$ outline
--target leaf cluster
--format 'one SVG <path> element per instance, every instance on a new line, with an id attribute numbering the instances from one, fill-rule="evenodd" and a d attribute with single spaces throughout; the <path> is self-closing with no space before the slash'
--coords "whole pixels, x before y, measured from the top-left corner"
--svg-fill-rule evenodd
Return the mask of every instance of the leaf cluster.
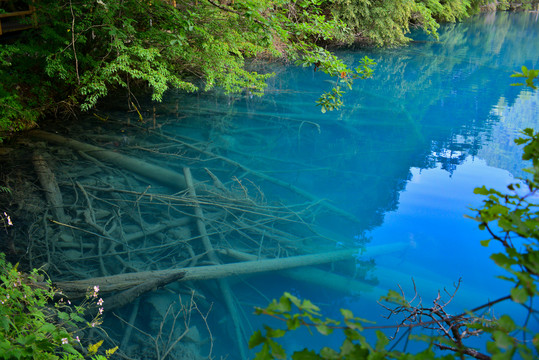
<path id="1" fill-rule="evenodd" d="M 288 359 L 285 349 L 275 340 L 284 336 L 289 332 L 304 326 L 316 329 L 321 335 L 330 335 L 336 329 L 342 330 L 345 337 L 341 346 L 338 351 L 328 347 L 324 347 L 318 351 L 305 348 L 292 354 L 291 359 L 296 360 L 319 359 L 366 359 L 376 351 L 379 351 L 379 356 L 374 358 L 383 359 L 387 352 L 383 351 L 389 341 L 383 333 L 377 332 L 378 342 L 373 349 L 361 333 L 363 329 L 362 323 L 369 321 L 354 316 L 350 310 L 340 309 L 343 317 L 342 322 L 327 318 L 322 318 L 319 307 L 308 300 L 301 300 L 286 291 L 279 301 L 275 300 L 265 308 L 256 308 L 255 313 L 259 315 L 263 314 L 275 317 L 285 321 L 286 329 L 274 329 L 265 325 L 265 332 L 258 330 L 250 337 L 249 347 L 253 348 L 262 345 L 261 349 L 254 358 L 259 360 L 274 359 Z"/>
<path id="2" fill-rule="evenodd" d="M 538 283 L 539 277 L 539 203 L 536 198 L 539 188 L 539 133 L 529 128 L 522 132 L 524 137 L 515 140 L 516 144 L 524 145 L 523 160 L 531 160 L 532 167 L 526 170 L 531 174 L 531 178 L 522 179 L 522 183 L 509 184 L 507 193 L 483 187 L 475 189 L 475 193 L 485 196 L 482 208 L 476 209 L 477 215 L 474 219 L 479 222 L 480 229 L 486 229 L 492 235 L 490 239 L 482 241 L 483 246 L 488 246 L 493 241 L 502 245 L 504 251 L 491 255 L 491 259 L 508 274 L 499 277 L 510 282 L 514 285 L 510 292 L 512 301 L 521 304 L 531 303 L 531 299 L 539 295 Z M 505 316 L 498 321 L 495 327 L 482 329 L 492 334 L 493 340 L 487 344 L 489 352 L 497 354 L 499 358 L 509 358 L 517 352 L 523 359 L 531 359 L 539 353 L 539 333 L 533 332 L 529 329 L 517 327 L 511 317 Z M 532 343 L 535 348 L 535 355 L 529 346 L 509 334 L 517 330 L 532 337 Z"/>
<path id="3" fill-rule="evenodd" d="M 521 78 L 525 78 L 525 83 L 515 83 L 510 85 L 515 86 L 522 86 L 524 85 L 529 87 L 535 90 L 538 88 L 535 84 L 535 80 L 539 75 L 539 70 L 535 69 L 529 69 L 525 66 L 522 66 L 522 72 L 520 73 L 516 72 L 515 74 L 511 75 L 511 77 Z"/>
<path id="4" fill-rule="evenodd" d="M 93 327 L 99 323 L 99 316 L 95 316 L 91 323 L 87 322 L 84 317 L 90 307 L 88 302 L 75 306 L 67 304 L 64 300 L 54 303 L 55 292 L 49 281 L 44 281 L 42 275 L 35 269 L 29 274 L 23 274 L 14 266 L 5 260 L 4 254 L 0 253 L 0 359 L 84 359 L 83 350 L 81 346 L 78 334 L 82 335 L 81 331 L 87 327 Z M 96 355 L 98 349 L 101 344 L 90 345 L 89 354 L 95 360 L 105 360 L 106 356 Z M 110 349 L 106 355 L 112 355 L 116 349 Z"/>

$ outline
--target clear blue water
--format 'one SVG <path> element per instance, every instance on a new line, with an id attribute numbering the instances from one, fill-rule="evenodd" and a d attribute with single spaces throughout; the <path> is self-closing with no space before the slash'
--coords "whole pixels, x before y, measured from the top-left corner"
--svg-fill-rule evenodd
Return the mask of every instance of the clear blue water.
<path id="1" fill-rule="evenodd" d="M 412 277 L 425 303 L 431 303 L 438 290 L 449 289 L 461 277 L 462 285 L 448 310 L 456 313 L 507 294 L 509 285 L 494 277 L 500 272 L 487 256 L 501 249 L 480 247 L 479 241 L 488 237 L 473 221 L 464 218 L 464 214 L 474 215 L 470 208 L 481 206 L 481 198 L 473 194 L 473 188 L 482 185 L 502 189 L 522 174 L 521 150 L 511 142 L 524 127 L 539 127 L 539 92 L 509 85 L 514 81 L 509 76 L 523 65 L 539 68 L 539 21 L 536 14 L 517 14 L 499 13 L 478 16 L 461 23 L 441 26 L 439 42 L 414 33 L 416 41 L 405 47 L 394 49 L 352 49 L 338 53 L 351 65 L 366 55 L 378 62 L 373 79 L 355 82 L 353 91 L 346 92 L 343 110 L 322 114 L 315 104 L 317 97 L 331 86 L 331 79 L 315 71 L 290 65 L 258 63 L 253 65 L 259 70 L 276 72 L 263 97 L 223 95 L 215 92 L 196 95 L 169 94 L 162 105 L 157 105 L 158 120 L 164 133 L 196 139 L 208 149 L 239 162 L 252 169 L 285 181 L 328 201 L 360 220 L 351 222 L 322 209 L 314 221 L 336 240 L 328 246 L 335 248 L 354 246 L 358 238 L 369 238 L 367 247 L 392 243 L 406 244 L 404 249 L 376 257 L 374 267 L 369 268 L 370 291 L 359 293 L 343 293 L 269 274 L 244 279 L 232 286 L 253 331 L 271 319 L 251 316 L 253 306 L 266 306 L 268 300 L 288 291 L 319 304 L 325 315 L 339 317 L 339 307 L 351 308 L 357 316 L 384 323 L 382 308 L 375 303 L 377 298 L 400 285 L 408 295 L 413 295 Z M 214 327 L 215 355 L 238 358 L 238 353 L 230 345 L 234 338 L 222 323 L 227 321 L 224 306 L 216 306 L 209 323 Z M 261 189 L 267 202 L 304 203 L 306 199 L 248 173 L 242 179 L 244 184 L 251 180 Z M 320 346 L 320 338 L 301 333 L 284 341 L 289 350 Z M 523 316 L 519 308 L 505 308 L 502 304 L 497 311 L 509 311 L 517 317 Z M 181 160 L 168 160 L 171 168 L 179 169 Z M 243 174 L 237 170 L 223 182 Z M 351 271 L 333 270 L 352 277 Z M 220 303 L 217 295 L 208 299 Z"/>
<path id="2" fill-rule="evenodd" d="M 500 13 L 475 17 L 462 23 L 445 25 L 440 28 L 440 42 L 425 38 L 418 34 L 414 43 L 398 49 L 357 49 L 338 53 L 351 65 L 366 54 L 378 63 L 373 79 L 356 82 L 354 89 L 346 94 L 344 110 L 322 114 L 313 103 L 323 90 L 328 89 L 330 80 L 322 74 L 293 66 L 257 64 L 258 69 L 276 72 L 263 98 L 204 94 L 198 96 L 170 95 L 166 102 L 171 109 L 179 103 L 180 122 L 172 121 L 162 128 L 171 133 L 184 134 L 189 127 L 205 130 L 197 134 L 201 141 L 210 141 L 228 156 L 250 167 L 291 183 L 320 197 L 357 216 L 361 222 L 354 224 L 330 215 L 320 217 L 318 222 L 348 240 L 363 233 L 371 240 L 367 246 L 400 242 L 408 245 L 405 250 L 377 257 L 368 278 L 379 281 L 370 293 L 345 294 L 271 275 L 248 279 L 271 299 L 287 290 L 320 304 L 325 314 L 338 317 L 339 307 L 349 307 L 359 316 L 383 323 L 381 307 L 374 300 L 399 285 L 412 296 L 412 277 L 425 303 L 430 303 L 438 290 L 451 289 L 460 277 L 463 283 L 449 310 L 456 312 L 473 307 L 507 294 L 509 285 L 494 277 L 500 272 L 487 256 L 500 248 L 485 249 L 478 243 L 488 235 L 479 231 L 473 221 L 464 218 L 464 214 L 474 214 L 469 208 L 480 206 L 481 198 L 472 194 L 474 187 L 484 185 L 501 189 L 523 174 L 520 149 L 511 142 L 522 128 L 539 126 L 539 93 L 509 85 L 515 81 L 508 76 L 523 65 L 539 68 L 539 24 L 536 14 L 512 14 Z M 320 339 L 303 334 L 286 340 L 288 349 L 319 346 Z M 280 198 L 290 201 L 296 200 L 280 188 L 264 182 L 260 185 L 268 199 Z M 237 287 L 238 295 L 244 291 L 251 304 L 264 306 L 267 302 L 260 297 L 248 297 L 248 290 Z M 251 322 L 255 329 L 270 319 L 253 318 Z M 521 316 L 519 309 L 511 308 L 512 315 Z M 255 135 L 244 129 L 256 129 Z"/>

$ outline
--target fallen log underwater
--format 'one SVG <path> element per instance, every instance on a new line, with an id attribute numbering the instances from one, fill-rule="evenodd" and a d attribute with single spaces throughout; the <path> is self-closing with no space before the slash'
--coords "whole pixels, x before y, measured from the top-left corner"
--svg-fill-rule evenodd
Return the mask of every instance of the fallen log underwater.
<path id="1" fill-rule="evenodd" d="M 174 171 L 142 161 L 138 159 L 99 147 L 85 143 L 59 135 L 40 130 L 33 130 L 28 133 L 30 137 L 66 146 L 92 156 L 100 160 L 105 161 L 124 168 L 139 175 L 176 190 L 186 190 L 188 186 L 184 175 Z M 292 184 L 247 167 L 244 165 L 220 155 L 199 148 L 191 144 L 166 136 L 168 139 L 173 140 L 191 149 L 228 163 L 249 173 L 259 178 L 273 183 L 307 199 L 320 206 L 353 222 L 359 222 L 358 218 L 352 214 L 332 204 L 326 199 L 320 198 Z M 200 184 L 195 181 L 195 188 Z"/>
<path id="2" fill-rule="evenodd" d="M 182 190 L 187 188 L 185 177 L 181 174 L 162 167 L 151 164 L 144 161 L 109 150 L 85 143 L 59 135 L 39 130 L 32 130 L 27 134 L 32 138 L 46 141 L 61 145 L 64 145 L 76 150 L 81 151 L 98 159 L 124 168 L 132 172 L 154 181 L 160 184 L 165 185 L 173 189 Z"/>
<path id="3" fill-rule="evenodd" d="M 98 277 L 82 280 L 54 282 L 54 286 L 71 299 L 82 298 L 86 295 L 88 290 L 97 285 L 102 293 L 121 291 L 134 287 L 153 279 L 165 277 L 175 274 L 182 274 L 178 281 L 183 282 L 225 278 L 231 276 L 244 275 L 283 270 L 301 267 L 317 265 L 350 259 L 359 256 L 371 257 L 404 250 L 409 244 L 399 242 L 391 244 L 369 247 L 363 255 L 356 249 L 349 249 L 317 254 L 295 256 L 291 257 L 215 265 L 202 266 L 176 269 L 149 271 L 122 274 L 103 277 Z"/>
<path id="4" fill-rule="evenodd" d="M 64 222 L 67 220 L 63 208 L 64 206 L 61 193 L 58 186 L 54 173 L 50 169 L 45 159 L 38 153 L 34 151 L 33 158 L 33 163 L 35 170 L 48 202 L 51 205 L 53 214 L 59 221 Z"/>
<path id="5" fill-rule="evenodd" d="M 344 293 L 363 293 L 373 291 L 373 286 L 365 282 L 356 280 L 352 278 L 337 274 L 328 271 L 322 270 L 312 266 L 306 266 L 306 267 L 286 269 L 280 272 L 282 275 L 291 279 Z M 221 251 L 222 254 L 242 261 L 258 261 L 258 256 L 249 254 L 230 249 L 225 250 Z"/>

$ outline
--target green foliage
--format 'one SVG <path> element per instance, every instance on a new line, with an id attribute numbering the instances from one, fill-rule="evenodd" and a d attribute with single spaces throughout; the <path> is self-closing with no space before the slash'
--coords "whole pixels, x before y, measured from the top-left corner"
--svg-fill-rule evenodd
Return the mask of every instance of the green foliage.
<path id="1" fill-rule="evenodd" d="M 518 144 L 524 145 L 523 160 L 532 160 L 532 168 L 527 170 L 532 174 L 532 179 L 524 179 L 522 185 L 518 183 L 509 185 L 507 193 L 483 187 L 475 189 L 475 193 L 486 197 L 482 208 L 477 210 L 478 214 L 474 219 L 479 222 L 479 228 L 488 230 L 492 238 L 482 243 L 487 247 L 492 240 L 502 243 L 505 253 L 495 253 L 490 257 L 495 263 L 511 275 L 502 277 L 515 284 L 511 292 L 512 300 L 518 303 L 525 303 L 531 297 L 538 295 L 537 282 L 539 275 L 539 205 L 534 197 L 537 193 L 539 188 L 539 132 L 535 132 L 531 129 L 525 129 L 523 133 L 525 137 L 514 140 Z"/>
<path id="2" fill-rule="evenodd" d="M 97 291 L 90 294 L 84 303 L 78 306 L 67 304 L 63 299 L 51 306 L 54 296 L 54 291 L 49 281 L 43 281 L 43 277 L 34 269 L 28 276 L 17 270 L 17 266 L 13 266 L 5 260 L 4 254 L 0 253 L 0 359 L 84 359 L 83 353 L 78 334 L 85 328 L 94 327 L 100 323 L 101 309 L 89 323 L 84 319 L 84 315 L 90 307 L 90 303 L 97 298 Z M 95 355 L 101 343 L 89 346 L 89 355 L 96 360 L 103 360 L 107 358 Z M 114 353 L 115 348 L 106 352 L 107 357 Z M 102 304 L 102 300 L 97 301 Z"/>
<path id="3" fill-rule="evenodd" d="M 425 6 L 418 5 L 415 1 L 409 1 L 395 0 L 385 1 L 377 0 L 373 1 L 363 0 L 336 0 L 332 10 L 334 16 L 347 24 L 352 30 L 357 37 L 365 41 L 372 42 L 379 46 L 384 45 L 399 45 L 408 41 L 405 35 L 409 32 L 410 23 L 412 18 L 425 24 L 424 28 L 430 32 L 434 32 L 438 24 L 434 24 L 429 12 Z"/>
<path id="4" fill-rule="evenodd" d="M 539 3 L 539 1 L 535 0 L 499 0 L 495 2 L 496 9 L 501 10 L 531 10 L 535 8 Z"/>
<path id="5" fill-rule="evenodd" d="M 539 70 L 532 69 L 528 70 L 526 66 L 522 66 L 522 73 L 518 73 L 518 72 L 510 76 L 513 77 L 525 78 L 525 83 L 515 83 L 510 85 L 515 86 L 521 86 L 525 85 L 535 90 L 537 89 L 537 87 L 534 82 L 537 77 L 539 77 Z"/>
<path id="6" fill-rule="evenodd" d="M 350 79 L 359 76 L 318 43 L 325 42 L 350 42 L 351 37 L 345 24 L 323 12 L 323 7 L 332 1 L 316 0 L 293 1 L 285 0 L 268 0 L 260 1 L 238 0 L 225 4 L 211 0 L 196 2 L 176 0 L 176 8 L 167 1 L 128 0 L 124 1 L 91 1 L 85 0 L 65 2 L 43 0 L 36 3 L 39 28 L 23 32 L 14 43 L 0 45 L 0 130 L 5 134 L 31 127 L 44 114 L 71 114 L 79 109 L 88 110 L 95 106 L 98 100 L 116 89 L 125 89 L 130 97 L 137 89 L 146 88 L 154 101 L 160 101 L 166 90 L 172 88 L 190 92 L 218 87 L 229 93 L 245 93 L 262 96 L 268 78 L 273 75 L 249 71 L 244 60 L 254 57 L 284 57 L 303 64 L 319 64 L 319 69 L 335 77 L 334 67 L 349 74 Z"/>
<path id="7" fill-rule="evenodd" d="M 390 352 L 384 350 L 389 341 L 382 332 L 377 333 L 378 340 L 374 350 L 361 333 L 363 328 L 362 323 L 369 321 L 354 316 L 350 310 L 341 309 L 343 318 L 342 322 L 321 317 L 319 308 L 308 300 L 301 300 L 286 292 L 278 301 L 274 300 L 266 309 L 256 308 L 254 313 L 268 315 L 282 319 L 286 324 L 286 329 L 274 329 L 265 325 L 265 332 L 258 330 L 250 337 L 249 347 L 253 348 L 262 345 L 261 349 L 254 358 L 258 360 L 277 359 L 288 359 L 285 349 L 275 340 L 284 336 L 289 332 L 297 329 L 302 326 L 314 327 L 321 335 L 329 335 L 336 329 L 342 330 L 345 337 L 341 346 L 338 351 L 324 346 L 319 352 L 307 349 L 295 352 L 291 355 L 291 359 L 296 360 L 321 359 L 364 359 L 376 349 L 381 356 L 388 356 Z"/>
<path id="8" fill-rule="evenodd" d="M 337 19 L 341 20 L 351 28 L 355 36 L 364 41 L 373 43 L 379 46 L 394 46 L 404 44 L 411 40 L 406 36 L 410 31 L 410 27 L 421 28 L 426 34 L 432 34 L 434 38 L 438 38 L 437 30 L 439 22 L 454 22 L 462 20 L 479 11 L 481 5 L 484 5 L 490 1 L 470 0 L 352 0 L 337 0 L 329 7 Z"/>
<path id="9" fill-rule="evenodd" d="M 313 64 L 327 74 L 337 78 L 335 86 L 328 92 L 323 93 L 315 103 L 320 106 L 323 113 L 341 108 L 343 105 L 342 97 L 344 92 L 341 88 L 341 85 L 351 90 L 355 79 L 366 79 L 372 77 L 373 72 L 373 68 L 376 64 L 374 61 L 366 56 L 359 61 L 359 66 L 354 69 L 350 69 L 340 60 L 325 50 L 321 50 L 317 52 L 310 52 L 303 58 L 303 66 L 308 66 Z M 322 61 L 323 58 L 331 58 L 328 60 Z"/>

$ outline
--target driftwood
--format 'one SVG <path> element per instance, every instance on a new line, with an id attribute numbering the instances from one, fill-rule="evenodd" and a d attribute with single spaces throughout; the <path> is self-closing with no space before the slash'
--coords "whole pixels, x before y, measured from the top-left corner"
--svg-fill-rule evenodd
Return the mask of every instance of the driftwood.
<path id="1" fill-rule="evenodd" d="M 394 243 L 385 245 L 370 247 L 365 254 L 359 254 L 357 249 L 349 249 L 317 254 L 305 255 L 282 258 L 217 265 L 165 270 L 130 273 L 81 280 L 57 282 L 53 285 L 70 298 L 81 298 L 85 296 L 88 290 L 98 284 L 101 293 L 107 293 L 115 291 L 122 291 L 139 285 L 145 282 L 158 277 L 165 277 L 172 274 L 183 274 L 179 281 L 194 281 L 223 278 L 231 276 L 277 271 L 288 269 L 346 260 L 359 255 L 364 256 L 375 256 L 405 249 L 409 245 L 405 243 Z"/>
<path id="2" fill-rule="evenodd" d="M 54 174 L 48 166 L 44 158 L 39 153 L 33 153 L 33 164 L 39 180 L 45 194 L 46 199 L 51 206 L 54 217 L 59 221 L 65 222 L 66 218 L 63 207 L 64 207 L 62 196 Z"/>
<path id="3" fill-rule="evenodd" d="M 76 150 L 87 153 L 100 160 L 119 166 L 144 177 L 152 180 L 160 184 L 165 185 L 173 189 L 181 190 L 186 189 L 186 184 L 184 176 L 174 171 L 150 164 L 144 161 L 99 147 L 81 142 L 58 135 L 39 130 L 33 130 L 28 133 L 30 137 L 70 147 Z"/>

